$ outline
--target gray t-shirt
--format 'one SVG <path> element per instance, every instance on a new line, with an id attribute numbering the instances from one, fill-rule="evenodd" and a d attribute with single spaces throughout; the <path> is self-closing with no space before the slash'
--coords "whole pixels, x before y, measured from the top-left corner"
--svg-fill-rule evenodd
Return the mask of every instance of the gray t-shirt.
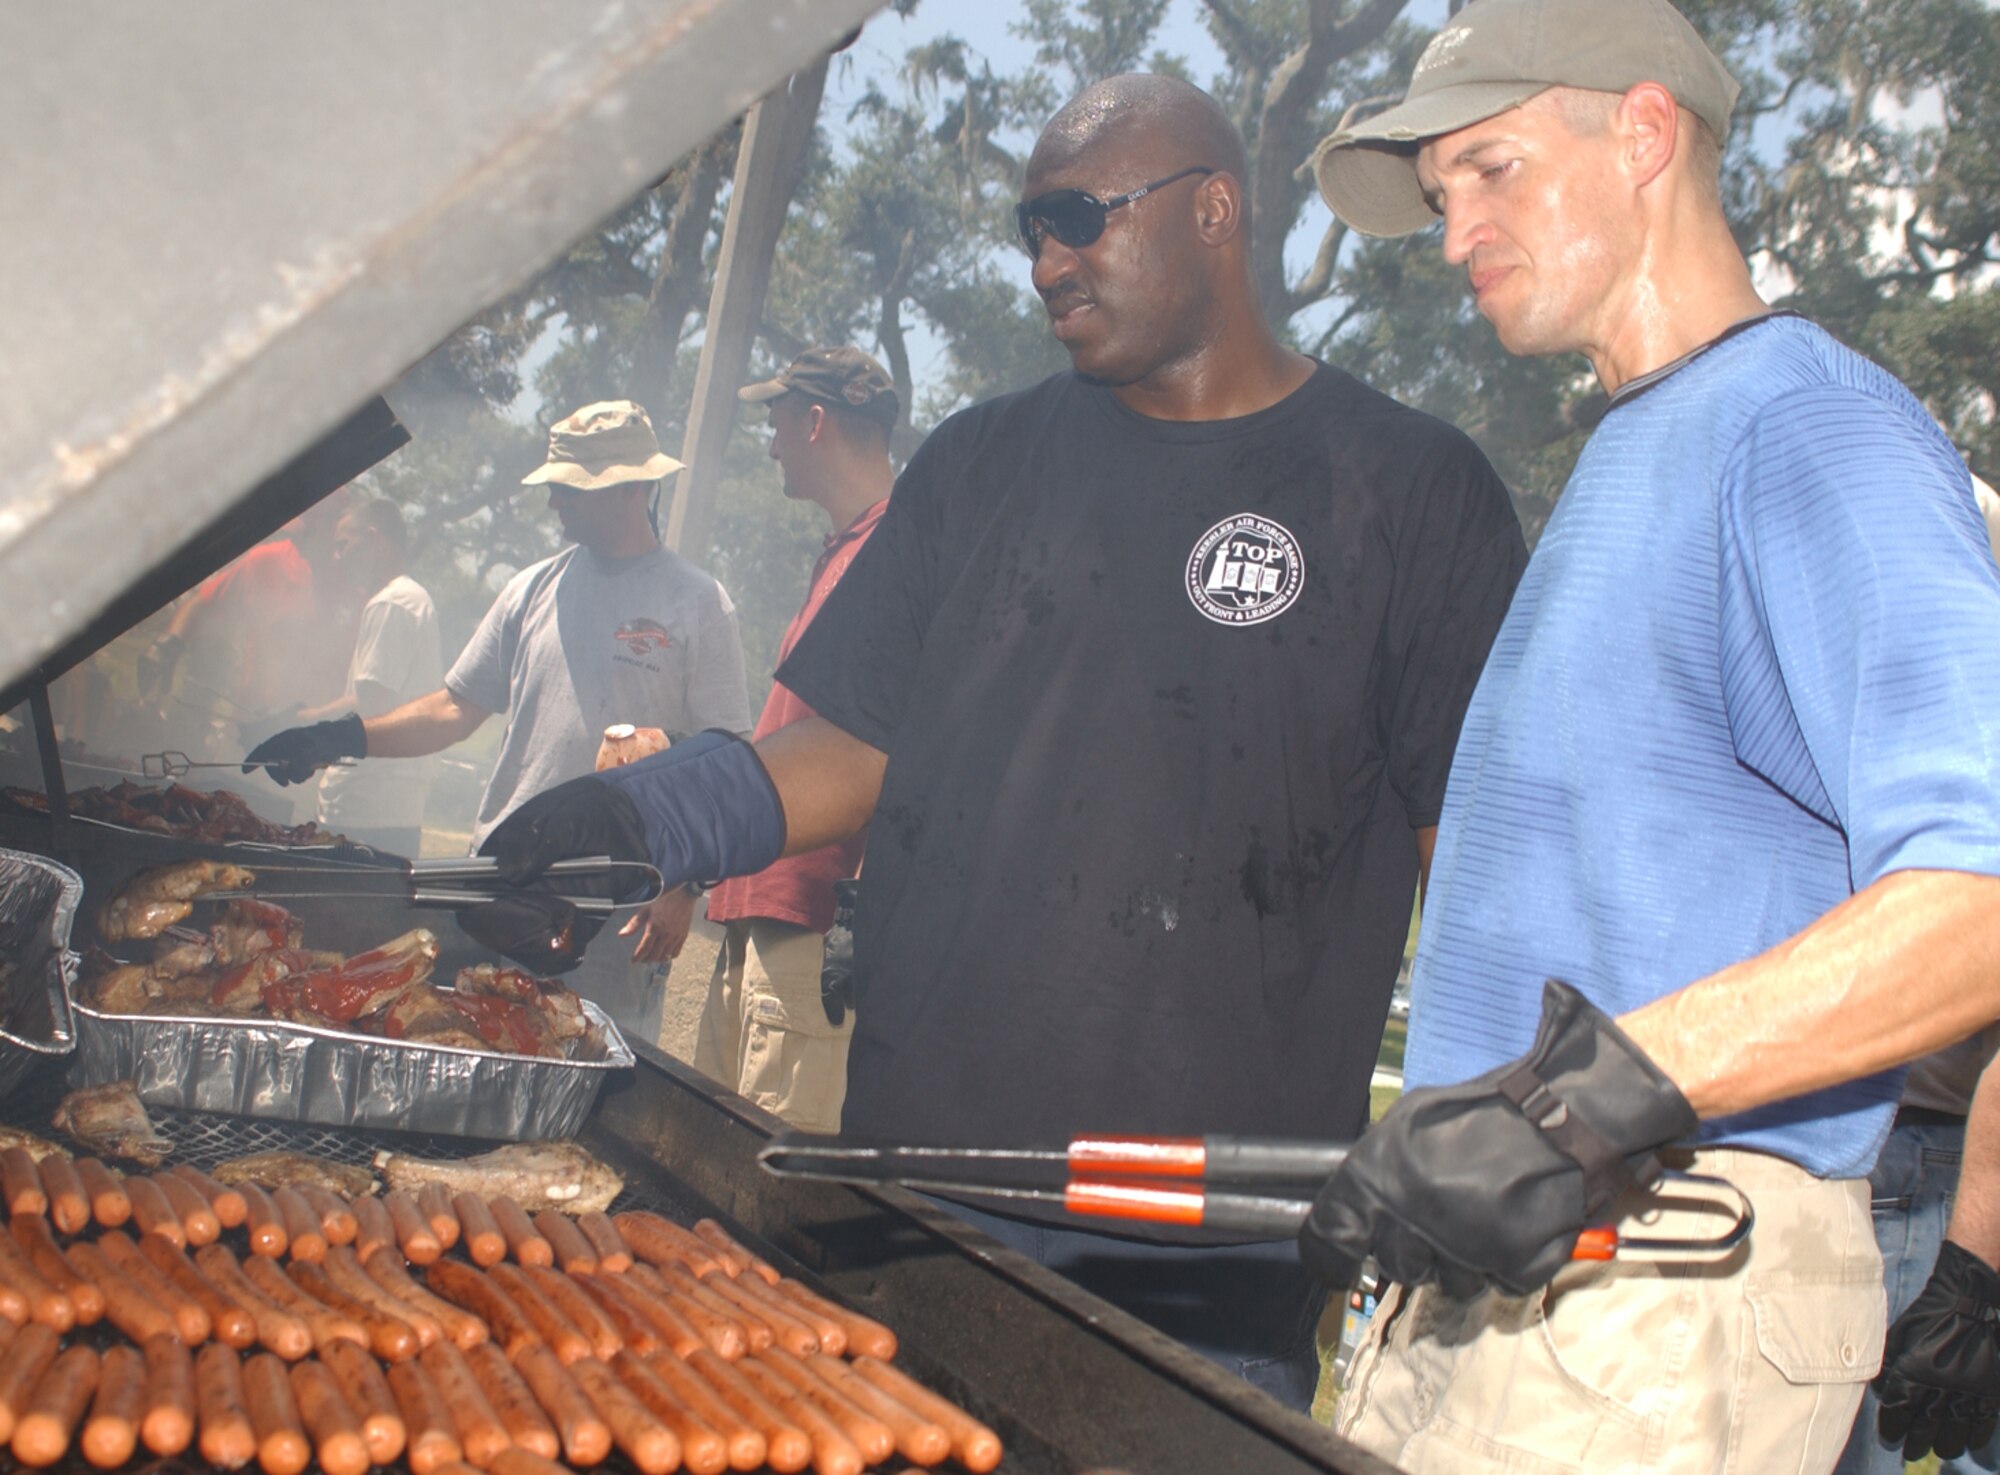
<path id="1" fill-rule="evenodd" d="M 716 580 L 664 548 L 629 560 L 605 560 L 573 545 L 516 575 L 502 592 L 444 680 L 452 694 L 480 708 L 509 716 L 498 761 L 486 788 L 472 840 L 474 849 L 517 803 L 558 783 L 592 772 L 605 726 L 623 722 L 687 733 L 717 727 L 748 734 L 751 722 L 736 615 L 728 595 Z"/>

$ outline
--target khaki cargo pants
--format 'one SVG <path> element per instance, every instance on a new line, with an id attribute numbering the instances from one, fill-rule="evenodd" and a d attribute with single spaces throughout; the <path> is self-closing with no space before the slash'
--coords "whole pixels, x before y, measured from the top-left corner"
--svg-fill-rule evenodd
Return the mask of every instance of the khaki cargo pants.
<path id="1" fill-rule="evenodd" d="M 1599 1475 L 1627 1471 L 1756 1475 L 1822 1475 L 1832 1469 L 1847 1439 L 1865 1382 L 1879 1369 L 1887 1310 L 1866 1180 L 1824 1181 L 1767 1154 L 1723 1149 L 1681 1155 L 1674 1165 L 1731 1179 L 1750 1197 L 1757 1217 L 1749 1246 L 1716 1266 L 1610 1263 L 1571 1265 L 1540 1296 L 1452 1301 L 1434 1287 L 1388 1289 L 1356 1358 L 1333 1422 L 1336 1431 L 1412 1475 Z M 1621 1222 L 1627 1233 L 1710 1238 L 1718 1221 L 1701 1212 L 1670 1212 Z"/>
<path id="2" fill-rule="evenodd" d="M 847 1055 L 855 1018 L 851 1010 L 838 1028 L 829 1023 L 819 995 L 825 938 L 811 929 L 767 918 L 728 921 L 698 1028 L 693 1065 L 698 1069 L 801 1130 L 828 1133 L 838 1131 L 845 1092 Z"/>

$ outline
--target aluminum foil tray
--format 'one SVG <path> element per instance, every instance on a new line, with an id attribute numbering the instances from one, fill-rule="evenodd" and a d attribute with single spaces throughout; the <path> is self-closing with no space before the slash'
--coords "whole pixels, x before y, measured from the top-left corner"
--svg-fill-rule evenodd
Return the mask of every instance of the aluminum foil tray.
<path id="1" fill-rule="evenodd" d="M 558 1060 L 388 1039 L 333 1029 L 271 1021 L 103 1013 L 71 999 L 77 1047 L 69 1078 L 76 1088 L 131 1080 L 148 1106 L 328 1125 L 506 1140 L 538 1140 L 574 1136 L 583 1125 L 609 1072 L 634 1066 L 634 1057 L 615 1027 L 593 1002 L 582 1000 L 587 1016 L 603 1030 L 607 1048 L 604 1060 Z"/>
<path id="2" fill-rule="evenodd" d="M 84 890 L 80 878 L 70 869 L 43 857 L 0 848 L 0 1098 L 11 1092 L 33 1065 L 73 1049 L 74 1035 L 68 993 L 78 962 L 69 949 L 71 927 Z"/>

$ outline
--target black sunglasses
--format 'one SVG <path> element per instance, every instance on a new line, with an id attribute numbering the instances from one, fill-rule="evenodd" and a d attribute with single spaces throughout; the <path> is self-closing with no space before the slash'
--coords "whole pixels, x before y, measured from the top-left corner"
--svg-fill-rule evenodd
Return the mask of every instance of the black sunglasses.
<path id="1" fill-rule="evenodd" d="M 1194 166 L 1105 201 L 1079 189 L 1058 189 L 1016 204 L 1015 217 L 1021 241 L 1031 259 L 1038 258 L 1043 239 L 1051 237 L 1072 250 L 1087 247 L 1102 237 L 1108 213 L 1188 176 L 1213 174 L 1215 169 L 1205 166 Z"/>

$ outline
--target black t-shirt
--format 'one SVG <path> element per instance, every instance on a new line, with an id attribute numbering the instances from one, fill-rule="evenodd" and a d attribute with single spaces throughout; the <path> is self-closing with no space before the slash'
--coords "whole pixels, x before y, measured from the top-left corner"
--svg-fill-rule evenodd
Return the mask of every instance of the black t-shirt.
<path id="1" fill-rule="evenodd" d="M 843 1130 L 934 1143 L 1057 1145 L 1079 1132 L 1246 1133 L 1341 1138 L 1359 1131 L 1418 875 L 1414 828 L 1436 824 L 1460 720 L 1527 555 L 1505 487 L 1467 437 L 1324 366 L 1281 403 L 1242 419 L 1194 423 L 1151 421 L 1068 373 L 953 416 L 926 441 L 899 480 L 882 524 L 777 677 L 821 714 L 889 755 L 866 860 L 856 932 L 857 1004 Z"/>

